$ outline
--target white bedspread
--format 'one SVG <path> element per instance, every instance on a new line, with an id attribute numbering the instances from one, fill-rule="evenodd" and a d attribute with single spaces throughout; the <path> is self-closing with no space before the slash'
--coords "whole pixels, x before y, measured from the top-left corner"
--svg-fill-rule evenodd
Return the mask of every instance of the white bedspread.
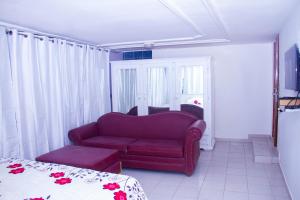
<path id="1" fill-rule="evenodd" d="M 146 200 L 147 198 L 138 181 L 132 177 L 116 174 L 101 172 L 62 165 L 25 160 L 0 158 L 0 200 L 72 200 Z"/>

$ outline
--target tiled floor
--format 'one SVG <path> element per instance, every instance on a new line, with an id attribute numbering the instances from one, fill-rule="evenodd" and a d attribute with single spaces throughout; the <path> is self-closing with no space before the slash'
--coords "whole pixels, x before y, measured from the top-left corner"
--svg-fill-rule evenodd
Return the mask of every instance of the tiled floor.
<path id="1" fill-rule="evenodd" d="M 138 179 L 142 185 L 149 199 L 150 200 L 290 200 L 280 168 L 278 164 L 269 164 L 253 163 L 252 143 L 217 142 L 214 151 L 202 151 L 200 157 L 197 169 L 194 174 L 190 177 L 185 176 L 184 174 L 161 172 L 139 170 L 125 169 L 123 173 L 134 177 Z"/>

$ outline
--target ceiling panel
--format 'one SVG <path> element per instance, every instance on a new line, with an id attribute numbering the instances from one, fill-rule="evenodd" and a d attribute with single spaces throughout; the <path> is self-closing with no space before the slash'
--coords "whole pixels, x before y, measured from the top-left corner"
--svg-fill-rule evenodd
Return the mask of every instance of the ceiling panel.
<path id="1" fill-rule="evenodd" d="M 65 36 L 98 44 L 117 43 L 124 43 L 140 41 L 149 41 L 172 40 L 177 41 L 183 38 L 190 42 L 193 40 L 198 41 L 204 40 L 213 41 L 217 39 L 229 39 L 234 42 L 240 42 L 271 41 L 279 31 L 290 12 L 300 3 L 299 0 L 41 0 L 0 0 L 0 21 L 6 22 L 34 29 L 41 31 Z"/>
<path id="2" fill-rule="evenodd" d="M 232 41 L 252 42 L 259 41 L 272 41 L 279 32 L 282 27 L 288 16 L 293 10 L 300 2 L 299 0 L 244 0 L 240 1 L 236 0 L 209 0 L 223 21 L 225 26 L 226 26 L 229 34 Z"/>
<path id="3" fill-rule="evenodd" d="M 196 34 L 194 30 L 187 24 L 176 16 L 162 5 L 158 0 L 129 0 L 104 0 L 100 1 L 96 0 L 87 0 L 83 1 L 77 0 L 67 0 L 63 1 L 55 0 L 45 0 L 41 1 L 31 0 L 0 0 L 0 20 L 7 22 L 14 23 L 43 31 L 65 35 L 97 43 L 124 42 L 130 41 L 180 37 L 186 37 Z"/>

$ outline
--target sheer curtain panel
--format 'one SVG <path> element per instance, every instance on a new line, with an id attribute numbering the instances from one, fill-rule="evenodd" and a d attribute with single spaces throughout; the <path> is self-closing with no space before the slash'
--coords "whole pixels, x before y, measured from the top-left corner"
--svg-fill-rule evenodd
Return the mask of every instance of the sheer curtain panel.
<path id="1" fill-rule="evenodd" d="M 137 87 L 137 70 L 135 69 L 122 69 L 118 71 L 118 73 L 120 82 L 118 84 L 118 103 L 119 101 L 118 108 L 119 112 L 126 113 L 133 107 L 136 106 L 136 97 L 137 91 L 136 93 Z"/>
<path id="2" fill-rule="evenodd" d="M 107 93 L 104 86 L 107 79 L 105 76 L 105 68 L 107 68 L 108 61 L 102 61 L 103 58 L 108 58 L 108 52 L 99 50 L 88 45 L 79 45 L 59 39 L 44 37 L 37 38 L 30 33 L 25 33 L 19 34 L 17 30 L 13 30 L 11 34 L 7 34 L 5 28 L 0 28 L 0 106 L 1 110 L 0 121 L 0 157 L 6 157 L 10 156 L 30 159 L 34 159 L 38 155 L 63 146 L 69 143 L 67 136 L 68 130 L 81 125 L 95 120 L 105 112 L 105 106 L 107 103 Z"/>
<path id="3" fill-rule="evenodd" d="M 167 68 L 157 68 L 151 67 L 153 68 L 148 68 L 148 76 L 147 80 L 148 92 L 148 104 L 149 106 L 162 107 L 168 107 L 169 105 L 169 98 L 167 74 Z"/>

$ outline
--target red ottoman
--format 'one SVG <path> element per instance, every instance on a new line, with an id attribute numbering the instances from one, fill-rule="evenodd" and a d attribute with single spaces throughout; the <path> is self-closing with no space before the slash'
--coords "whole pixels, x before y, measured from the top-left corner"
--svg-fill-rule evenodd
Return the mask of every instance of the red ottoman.
<path id="1" fill-rule="evenodd" d="M 36 158 L 37 161 L 61 164 L 68 165 L 76 167 L 92 169 L 94 170 L 115 173 L 121 173 L 121 163 L 119 157 L 119 152 L 116 150 L 100 148 L 87 147 L 81 146 L 69 145 L 42 155 Z"/>

